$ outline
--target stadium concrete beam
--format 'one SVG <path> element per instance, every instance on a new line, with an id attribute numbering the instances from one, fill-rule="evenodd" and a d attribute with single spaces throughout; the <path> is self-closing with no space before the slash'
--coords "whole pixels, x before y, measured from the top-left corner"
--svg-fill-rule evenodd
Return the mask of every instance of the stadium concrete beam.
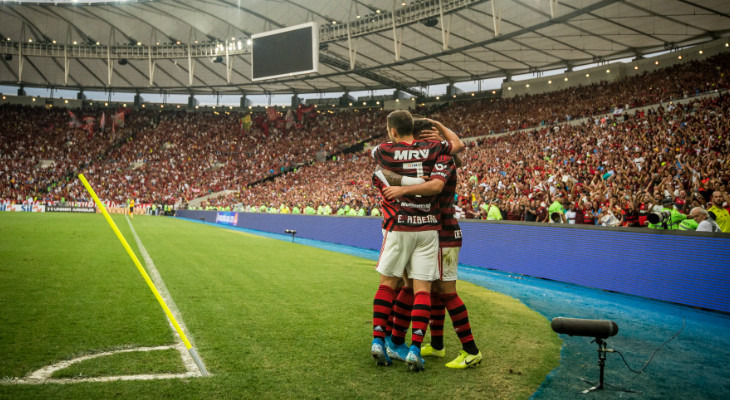
<path id="1" fill-rule="evenodd" d="M 593 54 L 573 45 L 536 31 L 534 33 L 544 38 L 551 40 L 576 51 L 585 53 L 593 57 Z M 524 5 L 526 7 L 543 15 L 543 16 L 547 16 L 548 14 L 543 13 L 538 9 L 536 9 L 528 5 Z M 482 11 L 478 10 L 473 10 L 473 11 L 492 18 L 492 15 L 487 12 Z M 520 25 L 515 22 L 512 22 L 504 19 L 502 20 L 520 28 L 524 28 L 524 26 Z M 493 33 L 493 30 L 475 21 L 470 21 L 484 27 L 484 29 L 491 30 Z M 523 46 L 529 47 L 520 41 L 514 40 L 514 42 L 519 44 Z M 515 3 L 523 5 L 519 2 L 515 0 Z M 469 20 L 466 16 L 462 18 Z"/>
<path id="2" fill-rule="evenodd" d="M 681 2 L 689 5 L 712 13 L 716 15 L 722 16 L 726 18 L 730 19 L 730 14 L 724 13 L 696 3 L 686 0 L 677 0 Z"/>
<path id="3" fill-rule="evenodd" d="M 73 29 L 83 37 L 87 37 L 86 36 L 83 31 L 81 31 L 78 27 L 66 20 L 62 18 L 64 21 L 68 23 L 69 29 Z M 54 57 L 51 58 L 56 66 L 65 73 L 65 67 Z M 69 76 L 73 82 L 80 86 L 81 86 L 81 83 L 69 72 Z M 57 15 L 55 13 L 52 15 L 46 15 L 52 18 Z"/>
<path id="4" fill-rule="evenodd" d="M 29 27 L 32 31 L 33 36 L 38 40 L 42 38 L 45 40 L 49 38 L 39 29 L 39 28 L 24 15 L 19 13 L 12 7 L 1 7 L 11 12 L 17 16 L 17 18 L 24 22 L 22 23 Z M 22 44 L 26 39 L 22 37 L 17 41 Z"/>
<path id="5" fill-rule="evenodd" d="M 17 84 L 18 80 L 18 76 L 16 72 L 14 71 L 13 70 L 5 59 L 4 57 L 0 59 L 0 60 L 8 71 L 10 73 L 13 75 L 13 81 L 10 81 L 6 83 L 13 84 Z"/>
<path id="6" fill-rule="evenodd" d="M 516 39 L 512 39 L 512 43 L 513 42 L 521 46 L 528 48 L 533 51 L 538 52 L 550 57 L 557 58 L 548 52 L 542 50 L 528 45 L 521 42 Z M 494 30 L 485 25 L 482 24 L 465 16 L 462 16 L 463 19 L 480 27 L 485 30 L 490 31 L 494 34 Z M 493 49 L 488 49 L 491 51 L 499 54 L 506 58 L 508 58 L 515 62 L 526 66 L 532 68 L 530 65 L 501 52 L 497 51 Z M 503 19 L 503 21 L 507 22 L 516 26 L 520 28 L 525 28 L 522 26 L 517 24 Z"/>
<path id="7" fill-rule="evenodd" d="M 193 12 L 207 15 L 216 20 L 228 26 L 233 27 L 230 23 L 211 13 L 203 9 L 184 3 L 178 3 L 176 7 L 184 7 Z M 144 4 L 144 6 L 148 6 L 172 19 L 177 21 L 196 30 L 206 37 L 207 35 L 193 26 L 193 24 L 181 19 L 166 11 L 148 4 Z M 213 70 L 205 63 L 200 63 L 201 66 L 218 78 L 224 81 L 227 81 L 227 79 Z M 198 76 L 194 77 L 202 84 L 213 91 L 219 85 L 210 85 L 205 82 Z M 249 78 L 241 73 L 237 70 L 231 70 L 245 81 L 252 82 Z M 233 59 L 241 60 L 245 65 L 250 65 L 250 62 L 245 59 L 242 55 L 239 55 Z M 137 19 L 146 24 L 154 29 L 156 29 L 133 14 L 129 16 Z M 239 28 L 235 28 L 245 35 L 249 36 L 251 34 Z M 158 28 L 157 30 L 169 38 L 172 36 L 170 36 Z M 187 85 L 183 85 L 187 87 L 194 87 Z"/>
<path id="8" fill-rule="evenodd" d="M 401 46 L 404 46 L 412 51 L 426 55 L 426 52 L 422 51 L 416 47 L 409 45 L 406 41 L 406 43 L 401 42 Z M 449 78 L 448 76 L 440 72 L 424 66 L 420 64 L 416 64 L 420 67 L 434 74 L 439 75 L 445 78 Z M 466 74 L 469 74 L 469 72 L 451 63 L 445 61 L 441 61 L 445 64 L 457 70 L 459 70 Z M 412 31 L 416 30 L 412 27 L 413 23 L 410 24 L 396 25 L 396 27 L 407 28 Z M 358 0 L 353 0 L 355 3 L 367 8 L 374 12 L 371 6 L 365 4 Z M 390 50 L 386 49 L 379 44 L 372 41 L 368 41 L 385 52 L 390 52 Z M 375 32 L 381 37 L 387 40 L 393 40 L 391 37 L 385 37 L 385 33 Z M 429 35 L 425 35 L 426 38 L 440 42 L 434 39 Z M 399 71 L 394 71 L 400 74 L 405 74 Z M 392 29 L 392 26 L 388 28 L 388 30 Z M 421 34 L 420 32 L 416 31 L 416 33 Z M 290 2 L 292 0 L 286 0 Z M 358 36 L 353 37 L 357 38 Z"/>
<path id="9" fill-rule="evenodd" d="M 671 17 L 665 15 L 659 14 L 653 11 L 632 3 L 630 2 L 626 2 L 622 3 L 630 7 L 644 12 L 654 17 L 658 17 L 682 26 L 686 28 L 690 28 L 705 32 L 709 32 L 704 28 L 695 26 L 683 21 L 681 21 Z"/>
<path id="10" fill-rule="evenodd" d="M 370 5 L 363 3 L 358 0 L 354 1 L 371 11 L 371 15 L 367 15 L 361 19 L 353 21 L 347 23 L 355 27 L 356 31 L 353 37 L 366 36 L 370 34 L 383 32 L 391 30 L 394 25 L 398 28 L 418 23 L 426 19 L 435 18 L 439 18 L 444 15 L 449 15 L 455 12 L 478 4 L 486 2 L 490 0 L 475 0 L 423 2 L 413 2 L 409 5 L 398 10 L 400 12 L 399 19 L 394 22 L 394 15 L 393 11 L 382 9 L 381 13 L 377 14 L 378 9 Z M 320 35 L 322 41 L 327 42 L 345 40 L 347 37 L 345 32 L 338 34 L 326 32 L 339 30 L 338 26 L 327 25 L 322 27 Z M 373 19 L 378 19 L 379 24 L 373 24 Z M 373 26 L 367 27 L 368 22 Z M 358 29 L 361 25 L 363 29 Z"/>
<path id="11" fill-rule="evenodd" d="M 341 69 L 351 72 L 396 89 L 418 96 L 422 96 L 424 94 L 420 91 L 412 88 L 406 85 L 405 83 L 389 79 L 369 71 L 349 70 L 349 61 L 345 60 L 340 60 L 330 56 L 320 54 L 320 61 L 322 61 L 324 56 L 324 61 L 331 65 L 337 66 Z"/>
<path id="12" fill-rule="evenodd" d="M 178 18 L 171 14 L 156 7 L 152 7 L 152 5 L 148 3 L 137 3 L 130 5 L 130 7 L 139 5 L 151 8 L 169 17 L 195 29 L 193 25 L 188 23 L 185 21 Z M 146 21 L 133 14 L 128 13 L 128 16 L 138 20 L 152 29 L 155 29 L 169 38 L 170 36 L 158 27 L 152 25 Z M 214 70 L 204 63 L 200 63 L 200 65 L 212 74 L 223 81 L 227 81 L 226 77 L 214 71 Z M 237 71 L 234 72 L 245 80 L 250 81 L 246 76 Z M 193 7 L 189 7 L 197 12 L 208 13 Z M 180 83 L 184 86 L 189 86 L 181 82 Z M 171 76 L 168 72 L 167 76 Z M 201 83 L 205 84 L 206 83 L 201 81 Z M 133 8 L 139 8 L 138 6 Z"/>
<path id="13" fill-rule="evenodd" d="M 43 5 L 38 8 L 36 11 L 47 16 L 47 17 L 60 19 L 67 23 L 71 28 L 87 41 L 94 40 L 83 31 L 80 27 L 57 12 L 49 6 Z M 75 59 L 93 76 L 98 80 L 100 80 L 100 78 L 90 70 L 80 58 Z M 56 66 L 65 71 L 65 69 L 58 61 L 55 57 L 51 57 L 56 65 Z M 73 81 L 80 86 L 81 86 L 80 82 L 69 73 Z M 122 79 L 131 86 L 133 84 L 124 77 L 122 75 Z M 45 13 L 41 12 L 42 9 Z"/>
<path id="14" fill-rule="evenodd" d="M 622 47 L 626 47 L 625 44 L 621 43 L 602 35 L 596 34 L 585 29 L 576 26 L 565 20 L 564 25 L 591 36 L 594 36 L 610 43 Z M 514 0 L 515 3 L 523 6 L 533 11 L 546 17 L 550 17 L 550 15 L 536 8 L 524 3 L 519 0 Z M 615 22 L 596 15 L 590 12 L 585 13 L 599 19 L 618 25 L 621 25 Z M 562 3 L 561 6 L 575 11 L 580 10 L 580 8 L 571 6 L 566 3 Z M 637 31 L 627 26 L 622 26 L 621 26 L 646 36 L 653 37 L 642 32 Z M 585 52 L 593 57 L 595 54 Z M 661 41 L 659 38 L 654 38 Z"/>
<path id="15" fill-rule="evenodd" d="M 11 69 L 10 69 L 9 65 L 3 58 L 3 62 L 11 73 L 12 73 L 15 79 L 16 84 L 19 76 Z M 64 69 L 62 65 L 60 64 L 56 58 L 52 58 L 53 61 L 59 69 L 63 70 Z M 6 40 L 7 36 L 0 32 L 0 37 L 3 41 Z M 79 83 L 75 78 L 71 77 L 74 82 L 78 85 L 79 85 Z"/>
<path id="16" fill-rule="evenodd" d="M 608 19 L 593 13 L 589 13 L 587 14 L 595 18 L 600 19 L 606 22 L 620 27 L 655 40 L 658 42 L 663 44 L 665 41 L 662 39 L 651 34 L 641 31 L 637 29 L 616 21 L 615 19 Z M 566 24 L 566 25 L 585 33 L 589 33 L 596 36 L 608 41 L 610 40 L 600 35 L 596 35 L 591 32 L 575 26 L 571 24 Z M 576 8 L 564 3 L 562 6 L 570 9 L 575 10 Z M 610 41 L 613 43 L 617 43 L 619 42 Z M 514 1 L 519 2 L 519 0 Z"/>
<path id="17" fill-rule="evenodd" d="M 68 19 L 56 11 L 53 7 L 44 6 L 38 9 L 44 10 L 49 13 L 52 18 L 57 18 L 62 20 L 65 22 L 75 30 L 83 35 L 88 41 L 93 39 L 83 32 L 79 26 Z M 127 85 L 132 86 L 134 84 L 121 74 L 117 73 L 122 80 L 125 81 Z M 52 58 L 59 68 L 63 69 L 54 56 L 54 58 Z M 109 22 L 99 17 L 103 21 L 113 27 Z M 80 58 L 76 60 L 83 64 Z M 80 83 L 74 78 L 73 78 L 76 83 Z M 86 9 L 82 12 L 87 13 Z M 114 61 L 107 60 L 107 62 L 112 62 Z M 111 46 L 111 42 L 109 45 Z"/>
<path id="18" fill-rule="evenodd" d="M 472 23 L 487 31 L 492 32 L 493 36 L 495 33 L 494 29 L 489 27 L 474 20 L 457 12 L 456 15 L 468 22 Z M 471 57 L 476 60 L 478 60 L 488 65 L 493 67 L 497 70 L 501 69 L 500 68 L 492 64 L 474 57 L 467 54 L 467 56 Z M 502 52 L 492 49 L 487 49 L 490 51 L 500 55 L 507 58 L 513 59 Z M 478 10 L 470 10 L 473 12 L 483 15 L 487 16 L 492 17 L 492 15 L 482 11 Z M 522 45 L 531 49 L 531 50 L 535 50 L 535 49 L 520 42 L 513 40 L 516 44 Z M 468 38 L 464 38 L 453 33 L 451 34 L 462 39 L 469 42 Z M 505 20 L 505 21 L 518 27 L 523 28 L 521 26 L 509 21 Z M 520 63 L 529 67 L 529 65 L 525 63 L 517 61 Z M 536 34 L 540 35 L 539 33 L 535 32 Z"/>
<path id="19" fill-rule="evenodd" d="M 47 84 L 49 88 L 52 84 L 29 57 L 26 57 L 24 61 L 25 62 L 29 64 L 38 74 Z"/>

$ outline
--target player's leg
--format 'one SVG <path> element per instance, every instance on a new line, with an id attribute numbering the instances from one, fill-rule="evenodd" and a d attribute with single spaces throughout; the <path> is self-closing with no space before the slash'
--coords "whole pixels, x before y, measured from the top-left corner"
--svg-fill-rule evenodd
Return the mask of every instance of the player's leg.
<path id="1" fill-rule="evenodd" d="M 435 357 L 445 357 L 445 351 L 443 343 L 443 331 L 446 311 L 444 305 L 439 298 L 439 294 L 437 291 L 438 281 L 436 281 L 432 287 L 431 298 L 431 313 L 429 321 L 429 328 L 431 335 L 431 342 L 422 346 L 421 355 L 424 357 L 428 356 Z"/>
<path id="2" fill-rule="evenodd" d="M 406 360 L 409 369 L 413 371 L 420 371 L 424 369 L 424 364 L 420 354 L 420 350 L 430 317 L 431 297 L 431 283 L 438 278 L 439 271 L 438 264 L 438 231 L 427 231 L 425 232 L 418 232 L 419 240 L 411 258 L 409 275 L 413 280 L 414 301 L 411 316 L 412 327 L 411 344 Z"/>
<path id="3" fill-rule="evenodd" d="M 386 336 L 385 340 L 387 353 L 392 360 L 405 361 L 409 348 L 405 343 L 405 339 L 411 320 L 411 312 L 413 305 L 413 297 L 412 281 L 404 273 L 404 279 L 402 280 L 403 286 L 397 295 L 393 305 L 393 310 L 391 314 L 393 325 L 392 333 L 390 337 Z"/>
<path id="4" fill-rule="evenodd" d="M 392 311 L 393 302 L 395 298 L 395 290 L 402 277 L 408 259 L 402 252 L 413 247 L 414 239 L 400 232 L 385 232 L 380 258 L 376 269 L 380 274 L 380 280 L 378 289 L 375 294 L 373 302 L 373 340 L 371 346 L 371 354 L 377 365 L 388 365 L 392 363 L 387 353 L 384 342 L 389 317 Z"/>
<path id="5" fill-rule="evenodd" d="M 392 334 L 393 328 L 394 314 L 393 312 L 389 315 L 388 324 L 386 330 L 386 341 L 387 339 L 388 341 Z M 407 278 L 404 276 L 402 280 L 401 280 L 396 288 L 396 300 L 400 293 L 400 292 L 407 282 Z"/>
<path id="6" fill-rule="evenodd" d="M 456 284 L 458 265 L 458 257 L 460 248 L 455 247 L 451 248 L 442 248 L 443 279 L 435 284 L 436 290 L 439 294 L 439 298 L 444 305 L 449 314 L 453 324 L 454 329 L 462 345 L 462 350 L 457 358 L 446 364 L 447 367 L 460 369 L 472 367 L 477 365 L 481 362 L 482 356 L 474 340 L 471 330 L 469 319 L 468 311 L 457 291 Z"/>
<path id="7" fill-rule="evenodd" d="M 414 298 L 414 294 L 411 280 L 406 279 L 406 281 L 395 299 L 393 307 L 393 321 L 392 342 L 396 345 L 402 345 L 405 341 L 405 337 L 411 322 L 411 315 Z"/>

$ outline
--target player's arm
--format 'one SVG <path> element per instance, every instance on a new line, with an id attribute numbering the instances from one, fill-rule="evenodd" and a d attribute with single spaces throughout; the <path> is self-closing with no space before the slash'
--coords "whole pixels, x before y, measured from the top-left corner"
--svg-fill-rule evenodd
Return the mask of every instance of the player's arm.
<path id="1" fill-rule="evenodd" d="M 427 119 L 438 131 L 441 136 L 451 143 L 452 147 L 450 154 L 453 155 L 465 150 L 465 145 L 459 138 L 452 130 L 446 127 L 441 123 L 435 120 Z"/>
<path id="2" fill-rule="evenodd" d="M 422 178 L 417 178 L 405 176 L 399 174 L 389 170 L 382 168 L 382 166 L 378 165 L 375 171 L 379 178 L 381 175 L 390 186 L 405 186 L 414 185 L 426 182 L 426 179 Z"/>
<path id="3" fill-rule="evenodd" d="M 386 199 L 390 200 L 404 196 L 413 196 L 417 195 L 426 196 L 432 196 L 441 193 L 445 185 L 445 181 L 438 179 L 432 179 L 421 184 L 406 186 L 389 186 L 383 189 L 382 192 Z"/>

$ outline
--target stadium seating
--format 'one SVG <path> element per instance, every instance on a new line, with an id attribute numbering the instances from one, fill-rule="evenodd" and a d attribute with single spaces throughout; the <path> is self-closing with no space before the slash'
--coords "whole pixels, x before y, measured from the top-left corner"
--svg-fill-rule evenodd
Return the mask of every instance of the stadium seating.
<path id="1" fill-rule="evenodd" d="M 464 163 L 460 170 L 459 205 L 465 217 L 485 218 L 489 202 L 500 208 L 505 219 L 523 220 L 531 202 L 536 210 L 547 207 L 563 193 L 563 203 L 573 205 L 578 223 L 634 225 L 645 222 L 638 218 L 668 196 L 686 213 L 691 206 L 705 206 L 714 190 L 726 192 L 730 181 L 729 100 L 725 93 L 730 83 L 724 71 L 730 70 L 730 56 L 726 53 L 700 61 L 693 61 L 612 83 L 572 88 L 545 94 L 504 99 L 454 102 L 436 109 L 421 106 L 416 112 L 444 122 L 463 137 L 479 136 L 462 156 Z M 235 112 L 130 111 L 125 127 L 93 133 L 70 125 L 66 110 L 7 106 L 0 107 L 1 150 L 0 167 L 5 172 L 0 185 L 0 199 L 20 202 L 30 196 L 48 202 L 89 199 L 73 176 L 83 171 L 93 182 L 101 199 L 121 203 L 132 196 L 142 203 L 184 204 L 194 198 L 226 189 L 235 192 L 206 202 L 207 207 L 250 209 L 329 205 L 333 213 L 343 206 L 370 211 L 380 201 L 369 180 L 374 165 L 366 151 L 340 152 L 365 140 L 371 146 L 383 140 L 385 111 L 377 110 L 326 111 L 287 126 L 265 124 L 267 115 L 254 115 L 252 126 L 244 131 L 240 121 L 242 114 Z M 593 116 L 654 104 L 648 109 L 619 113 L 608 119 Z M 591 117 L 581 124 L 557 124 L 584 117 Z M 504 136 L 494 134 L 523 128 L 532 129 Z M 98 116 L 103 110 L 86 110 L 82 113 Z M 688 102 L 669 102 L 704 94 Z"/>

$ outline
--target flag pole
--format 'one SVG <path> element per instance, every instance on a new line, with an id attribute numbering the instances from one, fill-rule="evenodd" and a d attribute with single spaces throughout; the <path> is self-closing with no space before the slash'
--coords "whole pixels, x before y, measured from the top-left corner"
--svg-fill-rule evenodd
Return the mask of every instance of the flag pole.
<path id="1" fill-rule="evenodd" d="M 208 373 L 197 352 L 190 342 L 174 316 L 147 273 L 144 269 L 139 260 L 110 216 L 83 174 L 79 174 L 78 177 L 97 205 L 108 223 L 147 284 L 170 321 L 192 357 L 199 368 L 202 376 L 208 376 Z"/>

